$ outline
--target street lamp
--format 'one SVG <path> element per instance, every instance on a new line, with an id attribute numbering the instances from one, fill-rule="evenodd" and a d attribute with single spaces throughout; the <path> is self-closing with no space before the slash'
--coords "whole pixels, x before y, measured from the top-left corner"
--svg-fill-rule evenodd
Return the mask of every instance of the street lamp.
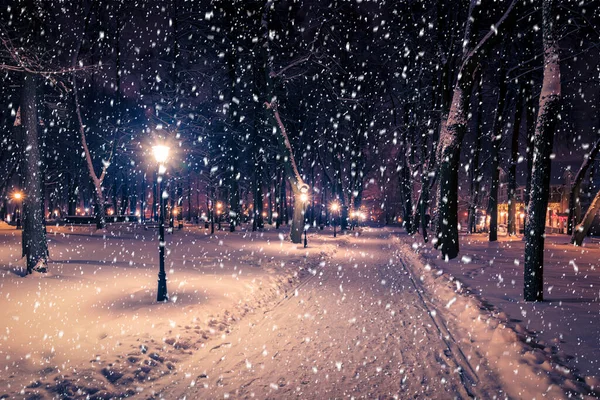
<path id="1" fill-rule="evenodd" d="M 333 202 L 330 207 L 332 211 L 333 217 L 334 236 L 334 239 L 336 236 L 336 215 L 339 210 L 339 205 L 337 202 Z"/>
<path id="2" fill-rule="evenodd" d="M 157 145 L 152 147 L 154 157 L 159 166 L 158 171 L 158 180 L 157 178 L 160 208 L 159 231 L 159 262 L 158 285 L 157 302 L 163 302 L 168 301 L 167 287 L 164 256 L 165 248 L 165 224 L 164 220 L 165 210 L 165 204 L 161 186 L 162 179 L 166 169 L 164 165 L 168 157 L 169 147 L 162 145 Z"/>
<path id="3" fill-rule="evenodd" d="M 15 217 L 16 229 L 21 229 L 21 219 L 20 210 L 18 205 L 22 200 L 23 196 L 21 192 L 15 192 L 13 195 L 14 200 L 17 202 L 17 205 L 15 213 Z"/>
<path id="4" fill-rule="evenodd" d="M 300 200 L 302 201 L 303 205 L 303 212 L 304 232 L 304 248 L 308 247 L 307 246 L 307 234 L 306 213 L 306 209 L 308 198 L 308 194 L 304 191 L 303 191 L 300 196 Z"/>

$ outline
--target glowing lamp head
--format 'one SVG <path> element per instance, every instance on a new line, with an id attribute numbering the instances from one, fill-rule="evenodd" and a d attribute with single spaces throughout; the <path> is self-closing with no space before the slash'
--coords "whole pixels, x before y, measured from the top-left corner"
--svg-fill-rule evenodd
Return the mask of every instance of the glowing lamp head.
<path id="1" fill-rule="evenodd" d="M 161 164 L 165 163 L 168 157 L 169 152 L 170 148 L 167 146 L 161 145 L 157 145 L 152 147 L 153 154 L 156 160 L 159 164 Z"/>
<path id="2" fill-rule="evenodd" d="M 13 199 L 20 200 L 22 197 L 22 193 L 18 192 L 16 192 L 13 197 L 15 198 Z"/>
<path id="3" fill-rule="evenodd" d="M 303 203 L 307 202 L 308 198 L 308 195 L 305 193 L 301 193 L 300 198 L 300 199 Z"/>
<path id="4" fill-rule="evenodd" d="M 337 212 L 339 208 L 339 204 L 337 202 L 333 202 L 331 206 L 331 210 L 335 212 L 336 210 Z"/>

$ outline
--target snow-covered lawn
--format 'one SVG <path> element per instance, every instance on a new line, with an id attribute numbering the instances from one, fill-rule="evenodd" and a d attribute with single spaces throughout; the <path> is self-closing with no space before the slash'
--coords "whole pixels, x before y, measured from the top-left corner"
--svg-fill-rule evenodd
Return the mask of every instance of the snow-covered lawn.
<path id="1" fill-rule="evenodd" d="M 277 230 L 263 233 L 217 231 L 211 238 L 202 228 L 194 227 L 168 235 L 166 265 L 170 303 L 156 304 L 158 253 L 156 232 L 136 225 L 112 225 L 103 232 L 86 227 L 48 227 L 50 256 L 49 273 L 22 277 L 22 269 L 20 232 L 3 224 L 0 228 L 0 319 L 2 327 L 0 334 L 0 396 L 6 393 L 34 394 L 41 385 L 53 394 L 93 394 L 100 398 L 112 391 L 105 382 L 144 382 L 168 373 L 178 361 L 213 337 L 227 333 L 231 325 L 246 314 L 286 296 L 285 291 L 318 264 L 320 258 L 333 247 L 317 240 L 307 249 L 283 241 L 284 237 Z M 142 363 L 142 367 L 123 371 L 123 364 L 136 365 Z M 98 379 L 100 372 L 106 379 Z"/>
<path id="2" fill-rule="evenodd" d="M 458 258 L 447 262 L 439 258 L 439 251 L 434 250 L 430 244 L 423 245 L 421 236 L 413 238 L 401 234 L 401 240 L 420 254 L 424 267 L 419 271 L 433 276 L 446 277 L 455 289 L 462 286 L 461 293 L 468 292 L 476 298 L 485 313 L 491 314 L 496 324 L 500 322 L 515 331 L 522 341 L 535 343 L 534 348 L 523 348 L 521 352 L 525 362 L 539 366 L 538 373 L 551 375 L 558 372 L 564 385 L 564 377 L 580 376 L 598 392 L 600 380 L 600 259 L 600 245 L 597 240 L 587 238 L 584 247 L 578 248 L 569 244 L 569 237 L 564 235 L 548 235 L 546 239 L 544 274 L 545 301 L 541 303 L 528 303 L 523 301 L 523 256 L 524 242 L 521 237 L 500 236 L 497 242 L 489 243 L 485 234 L 461 235 L 461 252 Z M 570 370 L 564 370 L 561 366 L 566 366 Z"/>
<path id="3" fill-rule="evenodd" d="M 259 233 L 218 231 L 211 237 L 202 227 L 188 226 L 167 236 L 166 265 L 170 303 L 156 304 L 158 253 L 156 231 L 139 225 L 115 224 L 100 232 L 88 227 L 48 227 L 50 258 L 49 273 L 23 277 L 20 232 L 0 224 L 0 322 L 0 396 L 34 399 L 55 398 L 291 398 L 392 397 L 441 398 L 459 397 L 566 398 L 565 392 L 581 396 L 596 390 L 599 353 L 598 301 L 600 281 L 595 261 L 600 258 L 600 245 L 592 244 L 583 249 L 572 249 L 563 236 L 549 237 L 546 267 L 547 302 L 539 304 L 522 303 L 522 241 L 503 237 L 497 244 L 488 244 L 482 234 L 462 238 L 462 258 L 446 263 L 436 258 L 438 253 L 395 228 L 366 228 L 333 238 L 330 230 L 310 232 L 308 249 L 287 242 L 284 231 L 269 229 Z"/>

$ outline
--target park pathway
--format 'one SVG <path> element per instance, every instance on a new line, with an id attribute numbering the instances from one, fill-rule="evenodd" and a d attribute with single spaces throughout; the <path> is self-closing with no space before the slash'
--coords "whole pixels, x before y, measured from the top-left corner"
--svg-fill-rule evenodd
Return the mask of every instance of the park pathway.
<path id="1" fill-rule="evenodd" d="M 301 283 L 294 293 L 263 314 L 242 320 L 232 333 L 197 352 L 177 369 L 182 372 L 166 378 L 162 387 L 155 381 L 156 398 L 178 399 L 217 398 L 392 398 L 490 398 L 502 392 L 478 355 L 465 352 L 448 332 L 441 313 L 430 305 L 395 246 L 391 230 L 366 229 L 361 236 L 341 239 L 337 252 L 309 278 Z"/>

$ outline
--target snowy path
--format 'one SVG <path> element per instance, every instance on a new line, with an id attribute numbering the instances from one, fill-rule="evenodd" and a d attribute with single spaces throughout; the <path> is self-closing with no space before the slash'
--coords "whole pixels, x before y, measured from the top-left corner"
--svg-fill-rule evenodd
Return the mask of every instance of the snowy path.
<path id="1" fill-rule="evenodd" d="M 415 290 L 415 281 L 403 264 L 388 230 L 366 230 L 361 237 L 352 240 L 338 239 L 339 249 L 318 271 L 316 275 L 303 282 L 295 294 L 260 315 L 252 315 L 235 326 L 230 334 L 210 343 L 178 366 L 178 373 L 154 382 L 153 388 L 157 393 L 156 398 L 257 398 L 376 398 L 397 396 L 401 398 L 468 398 L 472 396 L 487 398 L 502 393 L 495 379 L 486 371 L 477 355 L 460 348 L 447 331 L 441 315 Z"/>

